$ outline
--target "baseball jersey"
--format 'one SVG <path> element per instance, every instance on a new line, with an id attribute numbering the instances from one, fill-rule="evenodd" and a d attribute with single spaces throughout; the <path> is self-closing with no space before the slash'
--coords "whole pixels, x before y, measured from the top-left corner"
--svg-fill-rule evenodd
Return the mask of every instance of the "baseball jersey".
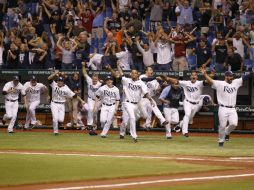
<path id="1" fill-rule="evenodd" d="M 115 104 L 117 100 L 118 102 L 120 99 L 120 95 L 119 90 L 118 88 L 114 86 L 111 88 L 106 85 L 105 85 L 101 87 L 96 91 L 96 96 L 100 98 L 102 102 L 102 103 L 107 104 Z"/>
<path id="2" fill-rule="evenodd" d="M 14 86 L 13 81 L 9 81 L 11 82 L 7 82 L 4 87 L 3 90 L 3 91 L 7 91 L 6 92 L 12 89 L 16 89 L 16 91 L 11 93 L 6 94 L 5 97 L 6 99 L 11 100 L 17 100 L 19 99 L 19 95 L 21 92 L 23 87 L 24 86 L 20 83 L 19 82 L 17 86 Z"/>
<path id="3" fill-rule="evenodd" d="M 72 98 L 75 94 L 74 92 L 70 90 L 70 88 L 66 85 L 65 85 L 61 87 L 60 88 L 54 80 L 50 85 L 52 88 L 52 100 L 53 102 L 57 102 L 64 103 L 66 100 L 66 98 Z"/>
<path id="4" fill-rule="evenodd" d="M 182 86 L 184 90 L 184 94 L 186 99 L 189 101 L 196 102 L 200 100 L 200 96 L 202 93 L 204 85 L 203 83 L 205 82 L 201 81 L 197 81 L 194 83 L 192 83 L 189 79 L 188 81 L 182 80 L 179 81 L 180 86 Z"/>
<path id="5" fill-rule="evenodd" d="M 179 104 L 180 100 L 183 96 L 183 89 L 181 87 L 177 89 L 172 88 L 171 85 L 170 85 L 163 89 L 163 90 L 159 98 L 160 99 L 164 99 L 169 101 L 169 104 L 163 104 L 164 107 L 177 108 L 179 107 Z"/>
<path id="6" fill-rule="evenodd" d="M 142 81 L 147 85 L 148 91 L 150 96 L 152 97 L 156 95 L 156 91 L 159 89 L 160 85 L 156 79 L 153 80 L 148 82 L 146 82 Z M 139 79 L 141 80 L 142 78 L 146 78 L 148 77 L 144 74 L 140 76 Z"/>
<path id="7" fill-rule="evenodd" d="M 94 86 L 92 80 L 90 76 L 86 75 L 86 79 L 88 87 L 88 97 L 94 100 L 95 98 L 95 94 L 97 90 L 98 90 L 101 86 L 103 84 L 98 81 Z"/>
<path id="8" fill-rule="evenodd" d="M 231 84 L 230 84 L 225 81 L 212 80 L 214 81 L 213 82 L 212 88 L 217 90 L 217 96 L 218 104 L 221 105 L 228 106 L 232 106 L 234 107 L 236 105 L 237 93 L 238 90 L 240 86 L 241 87 L 243 83 L 243 79 L 241 78 L 237 79 L 234 79 Z"/>
<path id="9" fill-rule="evenodd" d="M 23 87 L 22 91 L 22 95 L 26 95 L 27 99 L 29 102 L 38 101 L 40 100 L 40 96 L 43 89 L 46 89 L 46 86 L 41 83 L 38 83 L 34 86 L 32 86 L 30 82 L 26 82 Z"/>
<path id="10" fill-rule="evenodd" d="M 140 80 L 134 81 L 131 78 L 123 77 L 122 76 L 123 93 L 123 101 L 127 102 L 126 101 L 138 103 L 141 99 L 142 98 L 142 94 L 144 95 L 148 93 L 148 91 L 147 87 L 144 82 Z"/>

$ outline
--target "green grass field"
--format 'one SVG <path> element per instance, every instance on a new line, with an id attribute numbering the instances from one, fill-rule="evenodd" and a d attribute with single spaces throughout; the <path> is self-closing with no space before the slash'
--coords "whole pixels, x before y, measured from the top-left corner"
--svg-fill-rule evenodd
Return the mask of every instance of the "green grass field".
<path id="1" fill-rule="evenodd" d="M 216 156 L 220 157 L 229 156 L 254 156 L 254 138 L 232 138 L 226 143 L 224 148 L 217 147 L 217 141 L 216 137 L 202 137 L 192 136 L 188 138 L 180 136 L 176 136 L 171 140 L 166 140 L 164 135 L 152 135 L 148 133 L 139 137 L 139 143 L 134 143 L 130 137 L 126 137 L 124 140 L 120 140 L 118 135 L 111 135 L 106 139 L 102 139 L 98 136 L 92 136 L 82 133 L 64 133 L 59 136 L 54 136 L 49 132 L 35 132 L 27 133 L 19 132 L 12 135 L 2 131 L 0 133 L 0 151 L 11 150 L 45 152 L 78 152 L 94 154 L 111 154 L 115 155 L 120 154 L 129 155 L 133 154 L 138 155 L 171 156 L 181 155 L 190 156 Z M 190 164 L 160 159 L 96 157 L 53 155 L 30 155 L 12 154 L 0 153 L 0 186 L 7 185 L 14 185 L 61 182 L 85 180 L 106 179 L 146 176 L 151 176 L 168 175 L 178 173 L 200 172 L 209 171 L 231 169 L 238 169 L 235 167 L 223 166 L 215 166 L 200 164 Z M 202 190 L 211 189 L 209 185 L 204 184 L 188 186 L 188 189 L 197 189 L 198 185 Z M 253 184 L 253 180 L 243 180 L 243 189 L 248 190 L 247 185 Z M 154 188 L 147 188 L 153 190 L 157 190 L 171 189 L 168 187 Z M 185 185 L 174 187 L 174 190 L 181 190 L 185 188 Z M 223 184 L 211 183 L 214 187 L 213 189 L 224 189 L 214 186 Z"/>

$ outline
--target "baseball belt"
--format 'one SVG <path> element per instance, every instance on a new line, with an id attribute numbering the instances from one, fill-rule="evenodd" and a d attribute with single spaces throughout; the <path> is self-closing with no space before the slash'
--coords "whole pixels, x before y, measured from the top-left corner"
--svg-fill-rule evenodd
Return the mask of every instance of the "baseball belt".
<path id="1" fill-rule="evenodd" d="M 115 103 L 111 104 L 102 103 L 104 104 L 102 105 L 110 106 L 115 105 Z"/>
<path id="2" fill-rule="evenodd" d="M 19 99 L 14 100 L 6 99 L 6 101 L 15 102 Z"/>

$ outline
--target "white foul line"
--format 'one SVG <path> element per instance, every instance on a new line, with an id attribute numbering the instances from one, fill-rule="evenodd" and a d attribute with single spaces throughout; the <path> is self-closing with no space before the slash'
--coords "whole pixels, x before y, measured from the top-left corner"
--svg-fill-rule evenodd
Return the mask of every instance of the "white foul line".
<path id="1" fill-rule="evenodd" d="M 44 190 L 73 190 L 86 189 L 105 188 L 123 187 L 130 186 L 143 185 L 160 183 L 177 182 L 195 181 L 200 180 L 209 180 L 220 179 L 224 179 L 240 177 L 249 177 L 254 176 L 254 172 L 253 174 L 247 174 L 229 175 L 218 176 L 202 177 L 184 178 L 180 178 L 164 180 L 143 181 L 139 182 L 122 183 L 116 184 L 95 185 L 86 186 L 72 187 L 61 188 L 43 189 Z"/>
<path id="2" fill-rule="evenodd" d="M 223 159 L 219 158 L 207 158 L 181 157 L 154 156 L 138 155 L 120 155 L 100 154 L 96 154 L 76 153 L 62 153 L 42 152 L 34 152 L 16 151 L 0 151 L 0 154 L 11 154 L 30 155 L 46 155 L 65 156 L 72 156 L 91 157 L 99 157 L 118 158 L 131 158 L 150 159 L 158 159 L 173 160 L 177 160 L 196 161 L 209 161 L 228 162 L 240 162 L 253 163 L 254 161 L 254 160 L 247 160 L 247 157 L 243 157 L 243 159 L 240 158 L 242 157 L 238 157 L 234 158 L 234 157 L 227 159 L 228 158 Z"/>

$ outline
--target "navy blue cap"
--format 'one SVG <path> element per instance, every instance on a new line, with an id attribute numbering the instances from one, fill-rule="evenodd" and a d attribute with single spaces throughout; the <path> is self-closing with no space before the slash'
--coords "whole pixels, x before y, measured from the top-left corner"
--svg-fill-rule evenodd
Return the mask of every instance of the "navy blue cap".
<path id="1" fill-rule="evenodd" d="M 37 81 L 37 80 L 36 76 L 32 75 L 34 76 L 31 76 L 30 80 Z"/>
<path id="2" fill-rule="evenodd" d="M 210 98 L 207 96 L 205 96 L 203 99 L 203 103 L 207 104 L 208 102 L 209 104 Z"/>
<path id="3" fill-rule="evenodd" d="M 226 71 L 225 74 L 225 76 L 233 76 L 233 72 L 231 71 Z"/>
<path id="4" fill-rule="evenodd" d="M 113 80 L 113 77 L 109 75 L 105 78 L 105 81 L 109 80 Z"/>
<path id="5" fill-rule="evenodd" d="M 62 77 L 58 77 L 57 81 L 64 81 L 64 78 Z"/>
<path id="6" fill-rule="evenodd" d="M 19 81 L 19 77 L 17 76 L 13 76 L 13 80 Z"/>

